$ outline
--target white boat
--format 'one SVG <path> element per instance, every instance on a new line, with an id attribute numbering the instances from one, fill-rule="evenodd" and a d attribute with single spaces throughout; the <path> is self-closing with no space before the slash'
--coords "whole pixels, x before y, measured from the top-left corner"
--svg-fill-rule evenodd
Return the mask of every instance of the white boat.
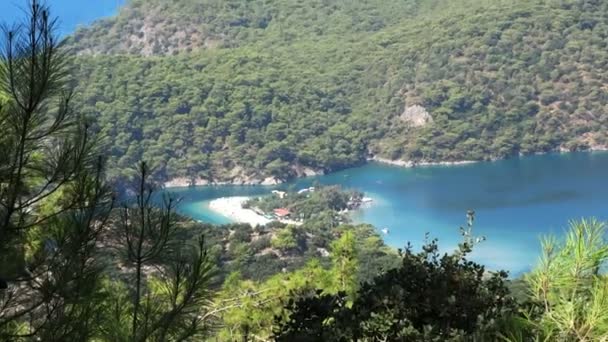
<path id="1" fill-rule="evenodd" d="M 390 231 L 389 230 L 388 228 L 384 228 L 381 230 L 383 234 L 388 235 Z"/>
<path id="2" fill-rule="evenodd" d="M 298 192 L 296 193 L 301 194 L 309 192 L 314 192 L 315 190 L 315 188 L 313 187 L 308 187 L 310 188 L 305 188 L 298 191 Z"/>

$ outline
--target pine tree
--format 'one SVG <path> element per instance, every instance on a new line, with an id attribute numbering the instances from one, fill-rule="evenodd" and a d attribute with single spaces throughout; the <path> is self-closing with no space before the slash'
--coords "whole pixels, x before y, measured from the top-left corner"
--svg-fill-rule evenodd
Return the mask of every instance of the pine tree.
<path id="1" fill-rule="evenodd" d="M 213 266 L 206 252 L 205 241 L 202 236 L 193 244 L 184 242 L 179 236 L 180 225 L 175 210 L 176 200 L 170 196 L 164 196 L 162 206 L 155 202 L 155 188 L 150 181 L 150 171 L 145 163 L 141 163 L 136 187 L 133 191 L 134 199 L 115 211 L 113 223 L 108 241 L 113 241 L 123 258 L 120 262 L 127 268 L 124 277 L 112 281 L 109 287 L 114 289 L 103 310 L 105 320 L 101 325 L 101 338 L 106 341 L 179 341 L 203 336 L 209 329 L 207 313 L 212 294 L 210 284 L 213 274 Z"/>
<path id="2" fill-rule="evenodd" d="M 68 58 L 61 48 L 61 43 L 54 34 L 56 21 L 50 18 L 49 10 L 34 0 L 28 6 L 28 18 L 22 25 L 4 28 L 0 57 L 0 151 L 0 286 L 0 340 L 13 340 L 33 336 L 46 341 L 84 340 L 91 336 L 99 302 L 101 268 L 95 257 L 99 236 L 106 223 L 113 204 L 112 197 L 103 181 L 103 163 L 98 152 L 99 142 L 95 138 L 86 119 L 72 108 L 72 93 L 68 87 Z"/>

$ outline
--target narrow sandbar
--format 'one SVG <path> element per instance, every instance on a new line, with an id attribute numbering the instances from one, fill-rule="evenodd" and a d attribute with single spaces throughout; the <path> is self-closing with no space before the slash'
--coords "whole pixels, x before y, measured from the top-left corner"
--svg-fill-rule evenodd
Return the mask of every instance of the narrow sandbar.
<path id="1" fill-rule="evenodd" d="M 209 202 L 209 209 L 219 214 L 228 218 L 232 221 L 238 223 L 247 223 L 253 226 L 260 225 L 266 225 L 272 221 L 250 209 L 243 208 L 242 206 L 250 197 L 238 197 L 224 197 L 213 200 Z"/>

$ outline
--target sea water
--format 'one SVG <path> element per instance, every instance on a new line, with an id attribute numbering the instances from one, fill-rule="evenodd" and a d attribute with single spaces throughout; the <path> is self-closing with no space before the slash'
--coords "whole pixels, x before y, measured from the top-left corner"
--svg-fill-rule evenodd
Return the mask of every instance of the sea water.
<path id="1" fill-rule="evenodd" d="M 492 269 L 505 269 L 516 275 L 528 270 L 537 262 L 540 250 L 539 238 L 548 234 L 563 234 L 569 221 L 587 217 L 608 218 L 608 152 L 551 154 L 454 166 L 439 166 L 406 168 L 377 164 L 371 164 L 326 175 L 302 179 L 275 187 L 251 186 L 234 186 L 179 188 L 169 190 L 182 198 L 179 211 L 200 221 L 222 224 L 231 220 L 209 210 L 208 204 L 211 199 L 228 196 L 257 196 L 269 194 L 272 189 L 300 189 L 316 182 L 328 185 L 335 184 L 362 191 L 374 201 L 351 215 L 355 221 L 373 224 L 384 237 L 386 244 L 402 249 L 409 241 L 417 248 L 425 241 L 425 236 L 438 239 L 443 251 L 454 249 L 461 240 L 459 227 L 466 225 L 467 210 L 475 210 L 474 235 L 484 236 L 488 239 L 476 247 L 472 257 Z M 381 233 L 385 228 L 389 234 Z"/>

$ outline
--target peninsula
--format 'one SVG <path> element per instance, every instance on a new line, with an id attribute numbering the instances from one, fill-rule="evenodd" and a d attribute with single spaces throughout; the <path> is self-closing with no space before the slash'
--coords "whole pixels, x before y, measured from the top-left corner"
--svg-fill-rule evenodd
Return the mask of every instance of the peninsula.
<path id="1" fill-rule="evenodd" d="M 236 223 L 246 223 L 252 226 L 263 225 L 276 221 L 284 224 L 301 225 L 307 220 L 324 215 L 329 217 L 338 224 L 346 223 L 350 221 L 347 213 L 358 208 L 363 204 L 371 202 L 370 198 L 363 197 L 363 193 L 356 191 L 344 191 L 338 186 L 326 186 L 322 187 L 309 187 L 291 192 L 276 190 L 270 191 L 267 195 L 258 197 L 248 197 L 242 196 L 217 198 L 207 203 L 209 209 L 227 218 Z"/>

